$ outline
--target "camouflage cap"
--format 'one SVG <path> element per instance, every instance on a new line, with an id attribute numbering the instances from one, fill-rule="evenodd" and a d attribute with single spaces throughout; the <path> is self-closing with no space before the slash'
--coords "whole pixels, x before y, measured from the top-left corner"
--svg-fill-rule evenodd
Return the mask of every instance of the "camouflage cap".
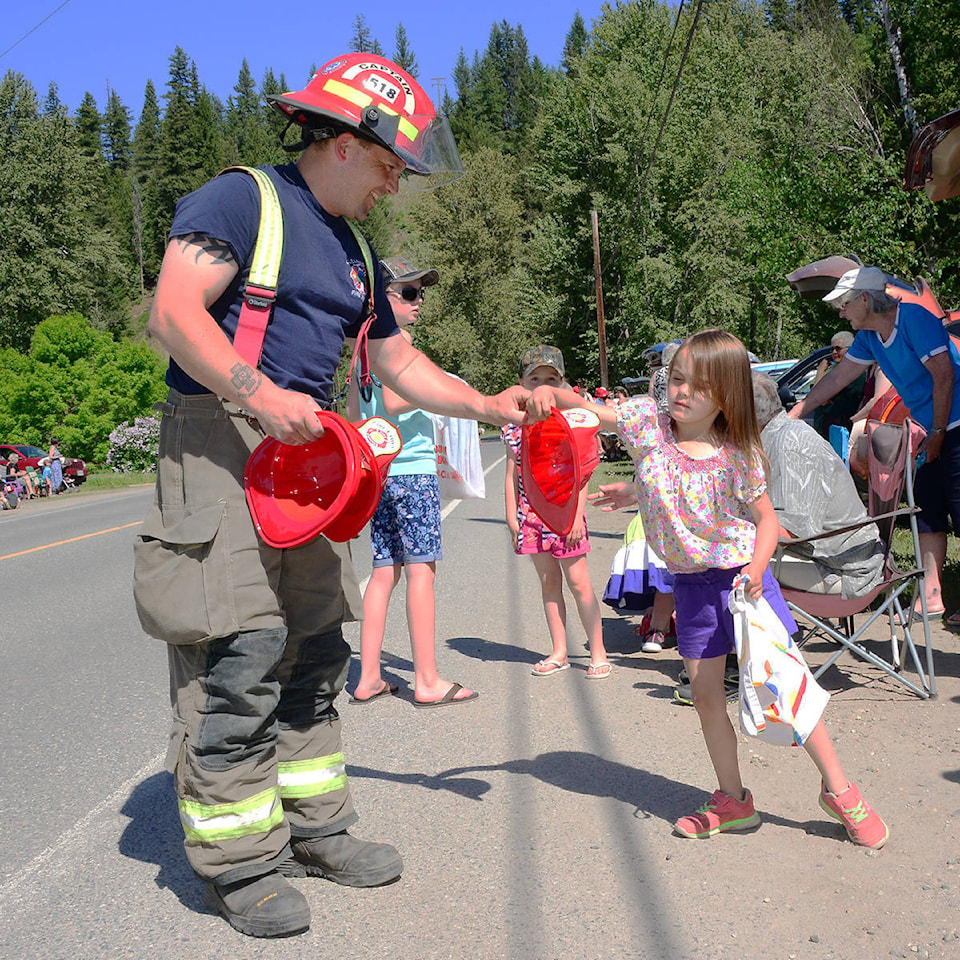
<path id="1" fill-rule="evenodd" d="M 539 366 L 549 366 L 556 370 L 562 379 L 565 375 L 563 355 L 561 351 L 555 347 L 541 344 L 527 349 L 521 357 L 519 365 L 519 376 L 521 380 Z"/>

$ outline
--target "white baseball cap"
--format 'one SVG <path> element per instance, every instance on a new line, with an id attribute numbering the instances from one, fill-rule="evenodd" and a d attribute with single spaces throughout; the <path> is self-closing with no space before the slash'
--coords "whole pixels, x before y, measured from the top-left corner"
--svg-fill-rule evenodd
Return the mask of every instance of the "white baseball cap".
<path id="1" fill-rule="evenodd" d="M 876 267 L 862 266 L 848 271 L 842 275 L 836 285 L 827 295 L 822 298 L 824 302 L 832 302 L 849 293 L 864 291 L 882 293 L 886 291 L 886 276 L 882 270 Z"/>

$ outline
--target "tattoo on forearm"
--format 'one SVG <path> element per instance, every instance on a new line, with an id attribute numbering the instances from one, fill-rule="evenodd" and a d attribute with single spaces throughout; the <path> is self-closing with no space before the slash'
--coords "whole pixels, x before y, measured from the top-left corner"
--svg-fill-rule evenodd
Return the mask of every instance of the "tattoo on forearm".
<path id="1" fill-rule="evenodd" d="M 248 399 L 254 395 L 260 387 L 262 380 L 262 373 L 245 363 L 237 363 L 230 370 L 232 375 L 231 382 L 242 399 Z"/>
<path id="2" fill-rule="evenodd" d="M 202 257 L 209 258 L 215 264 L 234 264 L 235 260 L 228 245 L 220 241 L 198 233 L 194 233 L 174 238 L 181 251 L 193 247 L 195 263 L 199 263 Z"/>

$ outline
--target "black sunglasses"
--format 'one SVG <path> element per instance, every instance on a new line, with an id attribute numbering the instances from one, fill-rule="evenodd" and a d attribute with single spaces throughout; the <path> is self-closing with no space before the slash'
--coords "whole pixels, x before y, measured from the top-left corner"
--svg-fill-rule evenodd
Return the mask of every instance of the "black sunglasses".
<path id="1" fill-rule="evenodd" d="M 404 301 L 413 303 L 418 299 L 425 299 L 425 288 L 408 286 L 394 291 L 400 295 Z"/>

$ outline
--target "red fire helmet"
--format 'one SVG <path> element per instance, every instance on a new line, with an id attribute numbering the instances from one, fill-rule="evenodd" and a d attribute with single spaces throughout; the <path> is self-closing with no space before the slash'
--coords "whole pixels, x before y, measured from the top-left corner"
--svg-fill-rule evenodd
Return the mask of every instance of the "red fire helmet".
<path id="1" fill-rule="evenodd" d="M 367 53 L 352 53 L 335 58 L 320 68 L 303 90 L 267 96 L 268 103 L 303 129 L 305 143 L 313 139 L 312 131 L 322 129 L 327 121 L 332 121 L 385 148 L 404 161 L 410 173 L 431 178 L 431 187 L 458 178 L 464 172 L 452 133 L 445 118 L 438 114 L 432 102 L 417 81 L 401 68 L 383 57 Z"/>

